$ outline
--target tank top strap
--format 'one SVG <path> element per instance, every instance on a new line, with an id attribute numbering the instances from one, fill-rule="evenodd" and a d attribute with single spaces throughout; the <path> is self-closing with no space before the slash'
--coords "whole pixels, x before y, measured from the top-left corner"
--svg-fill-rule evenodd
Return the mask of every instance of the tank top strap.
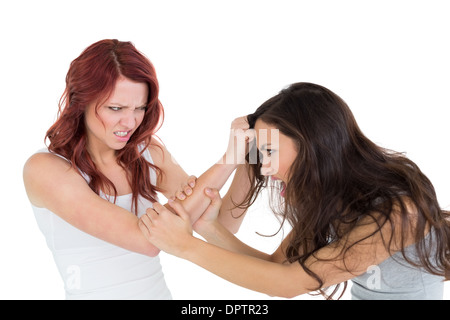
<path id="1" fill-rule="evenodd" d="M 139 153 L 140 152 L 145 148 L 144 152 L 143 151 L 142 155 L 146 160 L 152 164 L 154 164 L 153 160 L 150 153 L 149 149 L 144 147 L 144 143 L 138 146 Z M 59 154 L 55 153 L 51 151 L 47 148 L 42 148 L 35 152 L 36 153 L 50 153 L 59 157 L 70 163 L 71 163 L 71 161 L 63 156 Z M 150 167 L 150 180 L 152 185 L 156 185 L 157 179 L 156 173 L 154 169 Z M 90 181 L 90 177 L 85 173 L 79 170 L 78 170 L 81 175 L 86 181 L 88 184 Z"/>
<path id="2" fill-rule="evenodd" d="M 36 153 L 49 153 L 57 156 L 71 164 L 71 161 L 63 156 L 54 152 L 51 151 L 47 148 L 42 148 L 35 152 Z M 88 184 L 90 181 L 90 180 L 89 176 L 85 173 L 79 170 L 78 171 L 81 175 L 86 181 Z"/>
<path id="3" fill-rule="evenodd" d="M 154 163 L 152 157 L 148 148 L 145 148 L 145 145 L 143 144 L 142 144 L 138 146 L 139 153 L 140 151 L 141 153 L 144 148 L 146 149 L 143 151 L 142 155 L 146 161 L 147 160 L 150 163 L 154 165 Z M 150 181 L 152 185 L 156 185 L 157 179 L 156 173 L 154 169 L 153 168 L 149 168 L 150 170 Z"/>

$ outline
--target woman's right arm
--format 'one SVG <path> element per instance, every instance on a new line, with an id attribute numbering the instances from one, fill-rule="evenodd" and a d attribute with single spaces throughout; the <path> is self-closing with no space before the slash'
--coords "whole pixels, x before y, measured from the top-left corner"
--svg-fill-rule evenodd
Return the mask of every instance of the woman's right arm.
<path id="1" fill-rule="evenodd" d="M 39 153 L 30 157 L 25 164 L 23 173 L 24 183 L 29 200 L 34 206 L 46 208 L 54 213 L 73 226 L 93 236 L 128 250 L 151 256 L 155 256 L 159 253 L 158 249 L 145 239 L 138 226 L 138 218 L 132 213 L 102 198 L 93 192 L 81 175 L 66 161 L 55 155 L 47 153 Z"/>
<path id="2" fill-rule="evenodd" d="M 218 218 L 219 222 L 227 229 L 234 234 L 237 233 L 244 219 L 247 209 L 237 207 L 243 202 L 251 187 L 251 184 L 247 170 L 247 165 L 243 164 L 240 164 L 235 171 L 234 177 L 230 186 L 227 192 L 223 197 L 222 204 Z M 210 185 L 207 186 L 214 188 Z"/>
<path id="3" fill-rule="evenodd" d="M 245 214 L 246 209 L 236 208 L 235 204 L 240 204 L 244 199 L 250 188 L 250 182 L 244 161 L 246 153 L 246 144 L 254 137 L 253 132 L 248 131 L 249 126 L 245 117 L 241 117 L 236 119 L 232 122 L 228 146 L 226 151 L 220 160 L 203 173 L 195 182 L 195 187 L 189 196 L 184 200 L 179 201 L 187 212 L 190 214 L 191 221 L 194 225 L 201 218 L 202 214 L 211 201 L 204 194 L 204 189 L 208 187 L 220 190 L 232 173 L 236 170 L 232 183 L 227 193 L 224 197 L 222 206 L 219 217 L 220 222 L 229 230 L 234 233 L 237 232 Z M 188 175 L 184 172 L 178 164 L 173 162 L 170 154 L 164 146 L 155 141 L 153 146 L 149 147 L 155 164 L 165 173 L 157 184 L 168 192 L 164 195 L 168 198 L 183 182 L 188 180 Z M 170 205 L 166 205 L 166 208 L 171 209 Z"/>

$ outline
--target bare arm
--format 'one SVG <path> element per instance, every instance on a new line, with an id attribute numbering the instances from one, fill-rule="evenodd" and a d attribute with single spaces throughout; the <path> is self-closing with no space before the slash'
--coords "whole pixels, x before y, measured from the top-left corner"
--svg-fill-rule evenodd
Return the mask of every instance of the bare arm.
<path id="1" fill-rule="evenodd" d="M 120 247 L 146 255 L 155 256 L 159 253 L 159 249 L 146 240 L 138 226 L 138 218 L 132 213 L 103 199 L 92 191 L 83 178 L 72 168 L 68 162 L 55 155 L 47 153 L 40 153 L 32 156 L 25 164 L 23 174 L 25 187 L 31 203 L 38 207 L 45 207 L 75 227 L 91 235 Z"/>
<path id="2" fill-rule="evenodd" d="M 265 260 L 275 262 L 282 263 L 286 261 L 286 257 L 285 253 L 288 243 L 291 239 L 292 233 L 287 236 L 277 250 L 271 255 L 257 250 L 247 245 L 231 234 L 230 230 L 223 226 L 223 225 L 217 218 L 219 210 L 223 207 L 223 202 L 218 191 L 216 190 L 210 189 L 205 191 L 205 195 L 212 200 L 210 204 L 203 214 L 207 218 L 197 227 L 196 231 L 209 243 L 230 251 L 251 256 Z"/>
<path id="3" fill-rule="evenodd" d="M 250 188 L 250 183 L 243 159 L 245 158 L 248 143 L 253 137 L 253 133 L 248 130 L 248 125 L 246 116 L 234 120 L 231 126 L 229 145 L 224 156 L 197 179 L 196 184 L 191 195 L 182 201 L 177 200 L 189 213 L 191 221 L 194 224 L 200 217 L 211 201 L 204 193 L 205 188 L 210 188 L 220 190 L 224 185 L 235 169 L 237 168 L 233 181 L 227 193 L 224 197 L 219 219 L 224 226 L 232 232 L 236 234 L 245 215 L 245 209 L 236 208 L 235 204 L 240 204 L 243 200 Z M 182 169 L 173 159 L 167 149 L 161 144 L 155 141 L 150 150 L 153 159 L 156 165 L 162 169 L 163 173 L 158 180 L 158 186 L 171 192 L 163 192 L 168 199 L 173 195 L 173 190 L 179 190 L 184 183 L 188 180 L 188 176 Z M 170 210 L 172 210 L 170 206 L 166 205 L 164 206 Z"/>
<path id="4" fill-rule="evenodd" d="M 226 164 L 225 162 L 219 161 L 202 174 L 196 181 L 191 195 L 184 200 L 181 201 L 177 199 L 182 205 L 190 214 L 191 223 L 195 223 L 209 205 L 210 199 L 204 194 L 203 190 L 208 187 L 220 190 L 236 168 L 236 164 Z M 158 186 L 163 189 L 163 194 L 169 199 L 174 195 L 174 191 L 180 189 L 189 177 L 184 171 L 173 159 L 170 153 L 163 145 L 155 143 L 150 149 L 155 164 L 162 170 L 162 174 L 158 178 Z M 166 208 L 171 209 L 166 203 Z"/>
<path id="5" fill-rule="evenodd" d="M 221 224 L 232 233 L 237 233 L 246 213 L 247 209 L 242 209 L 235 206 L 242 203 L 250 189 L 250 182 L 246 166 L 242 164 L 238 166 L 231 185 L 228 191 L 223 198 L 218 219 Z"/>
<path id="6" fill-rule="evenodd" d="M 190 261 L 231 282 L 249 289 L 275 296 L 291 297 L 310 292 L 316 289 L 318 284 L 315 278 L 308 274 L 298 262 L 290 263 L 284 261 L 282 252 L 285 252 L 285 243 L 271 256 L 259 253 L 255 250 L 243 244 L 224 228 L 218 231 L 219 236 L 212 240 L 220 243 L 220 247 L 192 236 L 192 231 L 186 222 L 187 214 L 178 203 L 170 203 L 178 215 L 173 214 L 161 206 L 155 206 L 155 210 L 149 211 L 141 220 L 140 226 L 147 238 L 164 251 Z M 386 249 L 385 239 L 394 231 L 388 222 L 378 231 L 379 224 L 374 217 L 368 217 L 357 226 L 341 240 L 330 244 L 320 249 L 305 262 L 307 267 L 323 279 L 323 287 L 327 287 L 350 279 L 367 271 L 369 266 L 378 264 L 400 249 L 397 245 Z M 399 244 L 397 240 L 401 232 L 396 230 L 394 236 L 394 243 Z M 415 241 L 411 235 L 408 241 Z"/>

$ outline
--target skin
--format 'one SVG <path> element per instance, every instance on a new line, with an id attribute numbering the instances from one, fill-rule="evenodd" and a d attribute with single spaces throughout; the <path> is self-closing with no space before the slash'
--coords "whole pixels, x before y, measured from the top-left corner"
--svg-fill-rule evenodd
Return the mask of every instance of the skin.
<path id="1" fill-rule="evenodd" d="M 136 215 L 102 198 L 92 191 L 86 182 L 74 168 L 65 160 L 51 153 L 38 153 L 31 156 L 24 165 L 23 175 L 24 183 L 29 200 L 34 206 L 48 209 L 75 227 L 91 235 L 123 248 L 149 256 L 156 256 L 160 250 L 145 238 L 138 225 L 139 220 Z M 122 77 L 117 82 L 114 91 L 107 101 L 96 108 L 96 101 L 87 106 L 85 113 L 85 122 L 87 129 L 87 149 L 98 169 L 113 182 L 119 195 L 131 194 L 131 188 L 126 177 L 126 172 L 116 163 L 116 152 L 124 147 L 127 141 L 140 125 L 144 116 L 144 107 L 147 100 L 148 90 L 146 85 Z M 189 176 L 178 164 L 173 161 L 170 153 L 162 144 L 152 139 L 152 144 L 149 148 L 153 161 L 165 173 L 157 176 L 157 184 L 166 198 L 172 198 L 174 194 L 188 196 L 181 206 L 191 213 L 189 220 L 193 224 L 212 201 L 203 193 L 203 186 L 209 185 L 220 190 L 230 175 L 239 166 L 235 164 L 215 164 L 196 180 Z M 237 229 L 242 219 L 227 219 L 230 229 Z M 229 202 L 231 195 L 242 193 L 235 183 L 235 187 L 228 190 Z M 128 132 L 125 138 L 116 136 L 117 131 Z M 244 175 L 237 172 L 233 182 L 241 180 Z M 231 210 L 224 210 L 221 215 L 228 216 Z M 233 204 L 227 203 L 223 208 L 231 208 Z"/>
<path id="2" fill-rule="evenodd" d="M 125 147 L 126 143 L 142 122 L 145 114 L 148 92 L 148 88 L 146 84 L 132 81 L 122 76 L 117 82 L 114 90 L 108 100 L 96 109 L 96 103 L 89 104 L 85 113 L 85 120 L 87 131 L 88 144 L 87 148 L 91 156 L 96 163 L 106 162 L 110 159 L 115 159 L 115 152 Z M 114 134 L 116 132 L 128 132 L 127 137 L 120 137 Z"/>
<path id="3" fill-rule="evenodd" d="M 144 117 L 148 92 L 147 84 L 134 82 L 126 78 L 122 77 L 117 82 L 114 90 L 111 96 L 106 103 L 96 108 L 96 103 L 91 103 L 87 108 L 85 115 L 85 122 L 87 130 L 87 149 L 92 159 L 99 170 L 103 173 L 113 182 L 117 189 L 118 195 L 122 195 L 132 193 L 131 188 L 128 183 L 125 170 L 118 165 L 116 159 L 116 151 L 124 148 L 131 135 L 135 132 L 142 122 Z M 125 137 L 116 136 L 115 132 L 128 132 Z"/>
<path id="4" fill-rule="evenodd" d="M 255 127 L 256 136 L 258 143 L 258 150 L 262 153 L 263 157 L 261 173 L 264 175 L 269 176 L 274 180 L 282 180 L 286 185 L 288 182 L 288 171 L 297 156 L 297 147 L 294 141 L 283 134 L 282 135 L 275 126 L 267 124 L 260 120 L 256 120 Z"/>
<path id="5" fill-rule="evenodd" d="M 216 218 L 222 204 L 219 193 L 215 190 L 207 188 L 204 193 L 212 200 L 202 217 L 203 223 L 195 230 L 209 242 L 206 242 L 193 236 L 191 227 L 188 221 L 189 213 L 176 202 L 169 202 L 172 209 L 176 211 L 176 215 L 162 206 L 157 205 L 141 218 L 140 227 L 146 238 L 162 250 L 179 257 L 190 261 L 227 280 L 243 287 L 270 295 L 290 298 L 313 291 L 318 283 L 297 263 L 286 263 L 285 250 L 292 234 L 288 235 L 277 250 L 272 254 L 261 252 L 244 244 L 219 223 Z M 368 267 L 379 264 L 399 249 L 400 227 L 394 233 L 389 224 L 385 224 L 381 230 L 371 235 L 378 227 L 372 218 L 364 218 L 346 237 L 317 251 L 314 257 L 310 257 L 306 262 L 307 266 L 324 280 L 324 287 L 340 283 L 366 272 Z M 295 142 L 279 132 L 279 141 L 273 141 L 269 136 L 267 143 L 271 145 L 272 153 L 264 155 L 272 157 L 279 151 L 277 171 L 270 171 L 275 161 L 266 161 L 267 172 L 272 172 L 275 177 L 289 183 L 287 175 L 297 150 Z M 270 125 L 258 120 L 256 126 L 257 138 L 264 134 L 263 130 L 274 129 Z M 388 251 L 383 242 L 383 238 L 389 237 L 393 233 L 394 238 L 393 245 Z M 348 244 L 362 239 L 363 240 L 350 248 L 345 255 L 341 254 Z M 406 234 L 406 245 L 412 244 L 414 240 L 411 232 Z M 395 208 L 392 214 L 394 224 L 401 222 Z M 257 145 L 262 153 L 267 152 L 266 148 L 260 138 Z"/>

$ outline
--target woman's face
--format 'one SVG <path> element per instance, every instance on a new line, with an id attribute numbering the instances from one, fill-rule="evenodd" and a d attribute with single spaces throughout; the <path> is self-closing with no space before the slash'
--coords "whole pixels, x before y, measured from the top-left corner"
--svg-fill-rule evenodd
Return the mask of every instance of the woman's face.
<path id="1" fill-rule="evenodd" d="M 90 103 L 85 112 L 85 118 L 89 148 L 96 148 L 100 150 L 108 149 L 119 150 L 123 148 L 132 135 L 143 121 L 144 116 L 147 105 L 148 93 L 148 88 L 146 84 L 132 81 L 124 77 L 120 77 L 117 81 L 113 92 L 107 101 L 97 108 L 97 115 L 95 111 L 96 103 Z"/>
<path id="2" fill-rule="evenodd" d="M 261 152 L 263 156 L 261 172 L 262 175 L 271 176 L 273 180 L 282 180 L 286 185 L 288 181 L 288 172 L 297 155 L 297 146 L 293 140 L 279 131 L 275 126 L 268 124 L 258 119 L 255 124 L 256 138 L 259 151 Z"/>

